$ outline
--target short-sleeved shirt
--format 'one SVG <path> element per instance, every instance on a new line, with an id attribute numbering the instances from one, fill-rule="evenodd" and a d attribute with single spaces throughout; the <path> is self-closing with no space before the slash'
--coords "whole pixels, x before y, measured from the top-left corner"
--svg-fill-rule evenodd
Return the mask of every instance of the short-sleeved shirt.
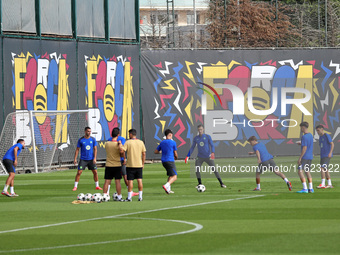
<path id="1" fill-rule="evenodd" d="M 209 158 L 211 153 L 214 153 L 215 151 L 214 145 L 212 139 L 210 135 L 204 134 L 202 136 L 198 135 L 193 139 L 193 143 L 187 155 L 189 157 L 193 152 L 197 144 L 198 152 L 197 157 L 202 158 Z"/>
<path id="2" fill-rule="evenodd" d="M 266 148 L 266 146 L 262 143 L 257 143 L 257 144 L 253 146 L 253 148 L 254 152 L 259 151 L 260 155 L 261 162 L 264 162 L 268 160 L 273 159 L 273 156 L 270 154 Z"/>
<path id="3" fill-rule="evenodd" d="M 313 135 L 311 133 L 307 133 L 302 136 L 301 143 L 301 152 L 304 146 L 308 147 L 305 153 L 302 158 L 302 159 L 311 160 L 313 159 Z"/>
<path id="4" fill-rule="evenodd" d="M 15 161 L 14 150 L 17 146 L 18 148 L 17 155 L 18 157 L 21 152 L 23 147 L 24 146 L 20 143 L 18 143 L 14 145 L 9 149 L 8 150 L 5 155 L 4 154 L 3 161 L 4 159 L 8 159 L 14 161 Z"/>
<path id="5" fill-rule="evenodd" d="M 122 145 L 124 145 L 126 141 L 126 139 L 124 137 L 120 136 L 118 136 L 117 141 L 121 141 Z M 108 140 L 108 141 L 112 141 L 113 139 L 111 136 Z M 120 160 L 123 161 L 124 159 L 124 157 L 121 157 Z"/>
<path id="6" fill-rule="evenodd" d="M 138 139 L 131 139 L 126 141 L 123 147 L 124 151 L 128 152 L 127 153 L 127 160 L 126 167 L 136 168 L 140 168 L 143 167 L 142 160 L 142 152 L 146 152 L 146 149 L 144 144 L 143 141 L 142 141 Z"/>
<path id="7" fill-rule="evenodd" d="M 121 164 L 120 153 L 117 141 L 109 141 L 105 143 L 106 157 L 106 166 L 109 167 L 117 167 L 121 166 Z"/>
<path id="8" fill-rule="evenodd" d="M 162 151 L 162 155 L 161 160 L 163 162 L 169 162 L 169 161 L 173 162 L 175 161 L 174 156 L 174 151 L 178 151 L 177 150 L 176 142 L 170 139 L 165 139 L 157 146 L 157 149 L 158 151 Z"/>
<path id="9" fill-rule="evenodd" d="M 325 133 L 324 135 L 319 137 L 320 152 L 320 156 L 321 158 L 325 158 L 328 157 L 329 154 L 331 149 L 331 143 L 333 142 L 331 137 L 330 135 Z M 333 157 L 333 154 L 332 155 Z"/>
<path id="10" fill-rule="evenodd" d="M 94 158 L 94 147 L 97 146 L 97 143 L 94 137 L 89 137 L 88 139 L 83 136 L 78 140 L 77 147 L 80 148 L 81 154 L 80 159 L 85 160 L 93 160 Z"/>

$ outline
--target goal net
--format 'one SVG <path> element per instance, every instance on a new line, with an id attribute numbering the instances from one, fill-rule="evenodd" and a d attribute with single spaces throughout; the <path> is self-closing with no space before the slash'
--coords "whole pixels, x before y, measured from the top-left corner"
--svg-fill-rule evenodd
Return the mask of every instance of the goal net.
<path id="1" fill-rule="evenodd" d="M 75 110 L 73 111 L 17 111 L 9 114 L 6 119 L 0 137 L 0 157 L 1 161 L 4 155 L 9 148 L 15 144 L 18 139 L 25 139 L 26 148 L 19 154 L 16 170 L 24 173 L 48 171 L 73 165 L 74 154 L 77 144 L 78 139 L 84 135 L 84 129 L 88 124 L 88 110 Z M 8 173 L 1 162 L 0 174 Z"/>

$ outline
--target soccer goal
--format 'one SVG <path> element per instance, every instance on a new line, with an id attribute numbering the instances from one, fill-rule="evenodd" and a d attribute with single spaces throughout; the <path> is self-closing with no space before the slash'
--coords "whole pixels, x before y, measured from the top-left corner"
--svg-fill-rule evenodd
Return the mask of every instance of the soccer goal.
<path id="1" fill-rule="evenodd" d="M 16 170 L 26 173 L 48 171 L 56 169 L 69 167 L 73 165 L 74 154 L 77 144 L 78 139 L 84 135 L 84 129 L 88 124 L 88 110 L 51 111 L 29 111 L 23 110 L 10 113 L 7 117 L 2 130 L 0 138 L 0 158 L 1 160 L 8 149 L 15 144 L 18 139 L 25 139 L 26 148 L 21 153 L 18 158 L 18 165 Z M 0 165 L 0 174 L 6 174 L 7 172 L 2 163 Z"/>

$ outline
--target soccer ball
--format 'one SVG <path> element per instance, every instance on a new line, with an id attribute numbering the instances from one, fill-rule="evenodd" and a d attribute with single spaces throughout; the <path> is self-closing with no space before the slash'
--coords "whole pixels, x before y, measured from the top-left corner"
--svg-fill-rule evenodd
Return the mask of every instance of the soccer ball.
<path id="1" fill-rule="evenodd" d="M 92 201 L 99 203 L 102 202 L 102 195 L 100 193 L 96 193 L 92 195 Z"/>
<path id="2" fill-rule="evenodd" d="M 116 193 L 115 192 L 112 196 L 113 200 L 116 201 L 118 200 L 118 194 Z"/>
<path id="3" fill-rule="evenodd" d="M 92 194 L 91 193 L 87 193 L 86 195 L 85 193 L 85 201 L 91 201 L 92 199 Z"/>
<path id="4" fill-rule="evenodd" d="M 102 195 L 102 201 L 104 202 L 108 202 L 110 199 L 110 195 L 105 193 Z"/>
<path id="5" fill-rule="evenodd" d="M 80 193 L 79 195 L 78 193 L 77 200 L 81 201 L 85 201 L 85 195 L 82 193 Z"/>
<path id="6" fill-rule="evenodd" d="M 206 188 L 203 184 L 199 184 L 197 187 L 197 191 L 199 192 L 203 192 L 207 189 Z"/>

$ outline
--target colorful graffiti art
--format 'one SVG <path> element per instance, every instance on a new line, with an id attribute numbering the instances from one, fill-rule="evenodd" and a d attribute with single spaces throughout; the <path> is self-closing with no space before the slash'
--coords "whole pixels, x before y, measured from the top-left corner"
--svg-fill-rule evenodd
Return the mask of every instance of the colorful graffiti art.
<path id="1" fill-rule="evenodd" d="M 39 55 L 30 52 L 17 54 L 12 52 L 12 71 L 13 83 L 12 90 L 13 94 L 12 101 L 13 107 L 16 111 L 31 110 L 68 110 L 69 106 L 69 96 L 68 71 L 69 67 L 67 63 L 67 54 L 47 53 Z M 62 126 L 62 118 L 54 116 L 48 116 L 44 115 L 39 117 L 34 118 L 35 126 L 39 126 L 39 130 L 35 131 L 36 144 L 40 149 L 53 148 L 57 136 L 61 133 L 56 130 Z M 27 113 L 27 118 L 16 118 L 17 137 L 21 137 L 23 132 L 25 132 L 26 141 L 26 145 L 31 145 L 31 136 L 27 133 L 31 130 L 21 128 L 28 125 L 29 118 Z M 64 125 L 59 143 L 67 143 L 67 125 Z"/>
<path id="2" fill-rule="evenodd" d="M 85 90 L 86 92 L 86 104 L 89 110 L 89 125 L 92 130 L 92 135 L 99 141 L 104 141 L 111 137 L 111 130 L 115 127 L 121 127 L 121 136 L 128 137 L 128 130 L 132 128 L 134 119 L 133 104 L 133 97 L 134 93 L 132 83 L 132 78 L 131 73 L 133 69 L 131 65 L 131 58 L 125 58 L 122 56 L 114 56 L 107 58 L 108 57 L 98 55 L 97 57 L 93 56 L 91 57 L 85 56 L 86 82 Z"/>
<path id="3" fill-rule="evenodd" d="M 156 71 L 156 77 L 153 83 L 153 136 L 155 143 L 160 142 L 165 128 L 173 129 L 178 146 L 187 148 L 196 132 L 196 126 L 204 123 L 206 132 L 210 134 L 216 146 L 223 144 L 228 147 L 246 147 L 248 138 L 254 135 L 264 143 L 274 142 L 276 146 L 293 144 L 301 135 L 299 125 L 302 121 L 308 121 L 312 134 L 316 125 L 320 124 L 324 125 L 326 131 L 331 134 L 335 142 L 340 140 L 339 113 L 340 65 L 332 61 L 328 62 L 312 60 L 305 60 L 293 61 L 293 59 L 268 59 L 268 61 L 255 63 L 233 60 L 212 62 L 214 63 L 184 61 L 182 57 L 178 57 L 179 61 L 157 61 L 152 70 Z M 316 132 L 315 138 L 318 139 Z"/>

